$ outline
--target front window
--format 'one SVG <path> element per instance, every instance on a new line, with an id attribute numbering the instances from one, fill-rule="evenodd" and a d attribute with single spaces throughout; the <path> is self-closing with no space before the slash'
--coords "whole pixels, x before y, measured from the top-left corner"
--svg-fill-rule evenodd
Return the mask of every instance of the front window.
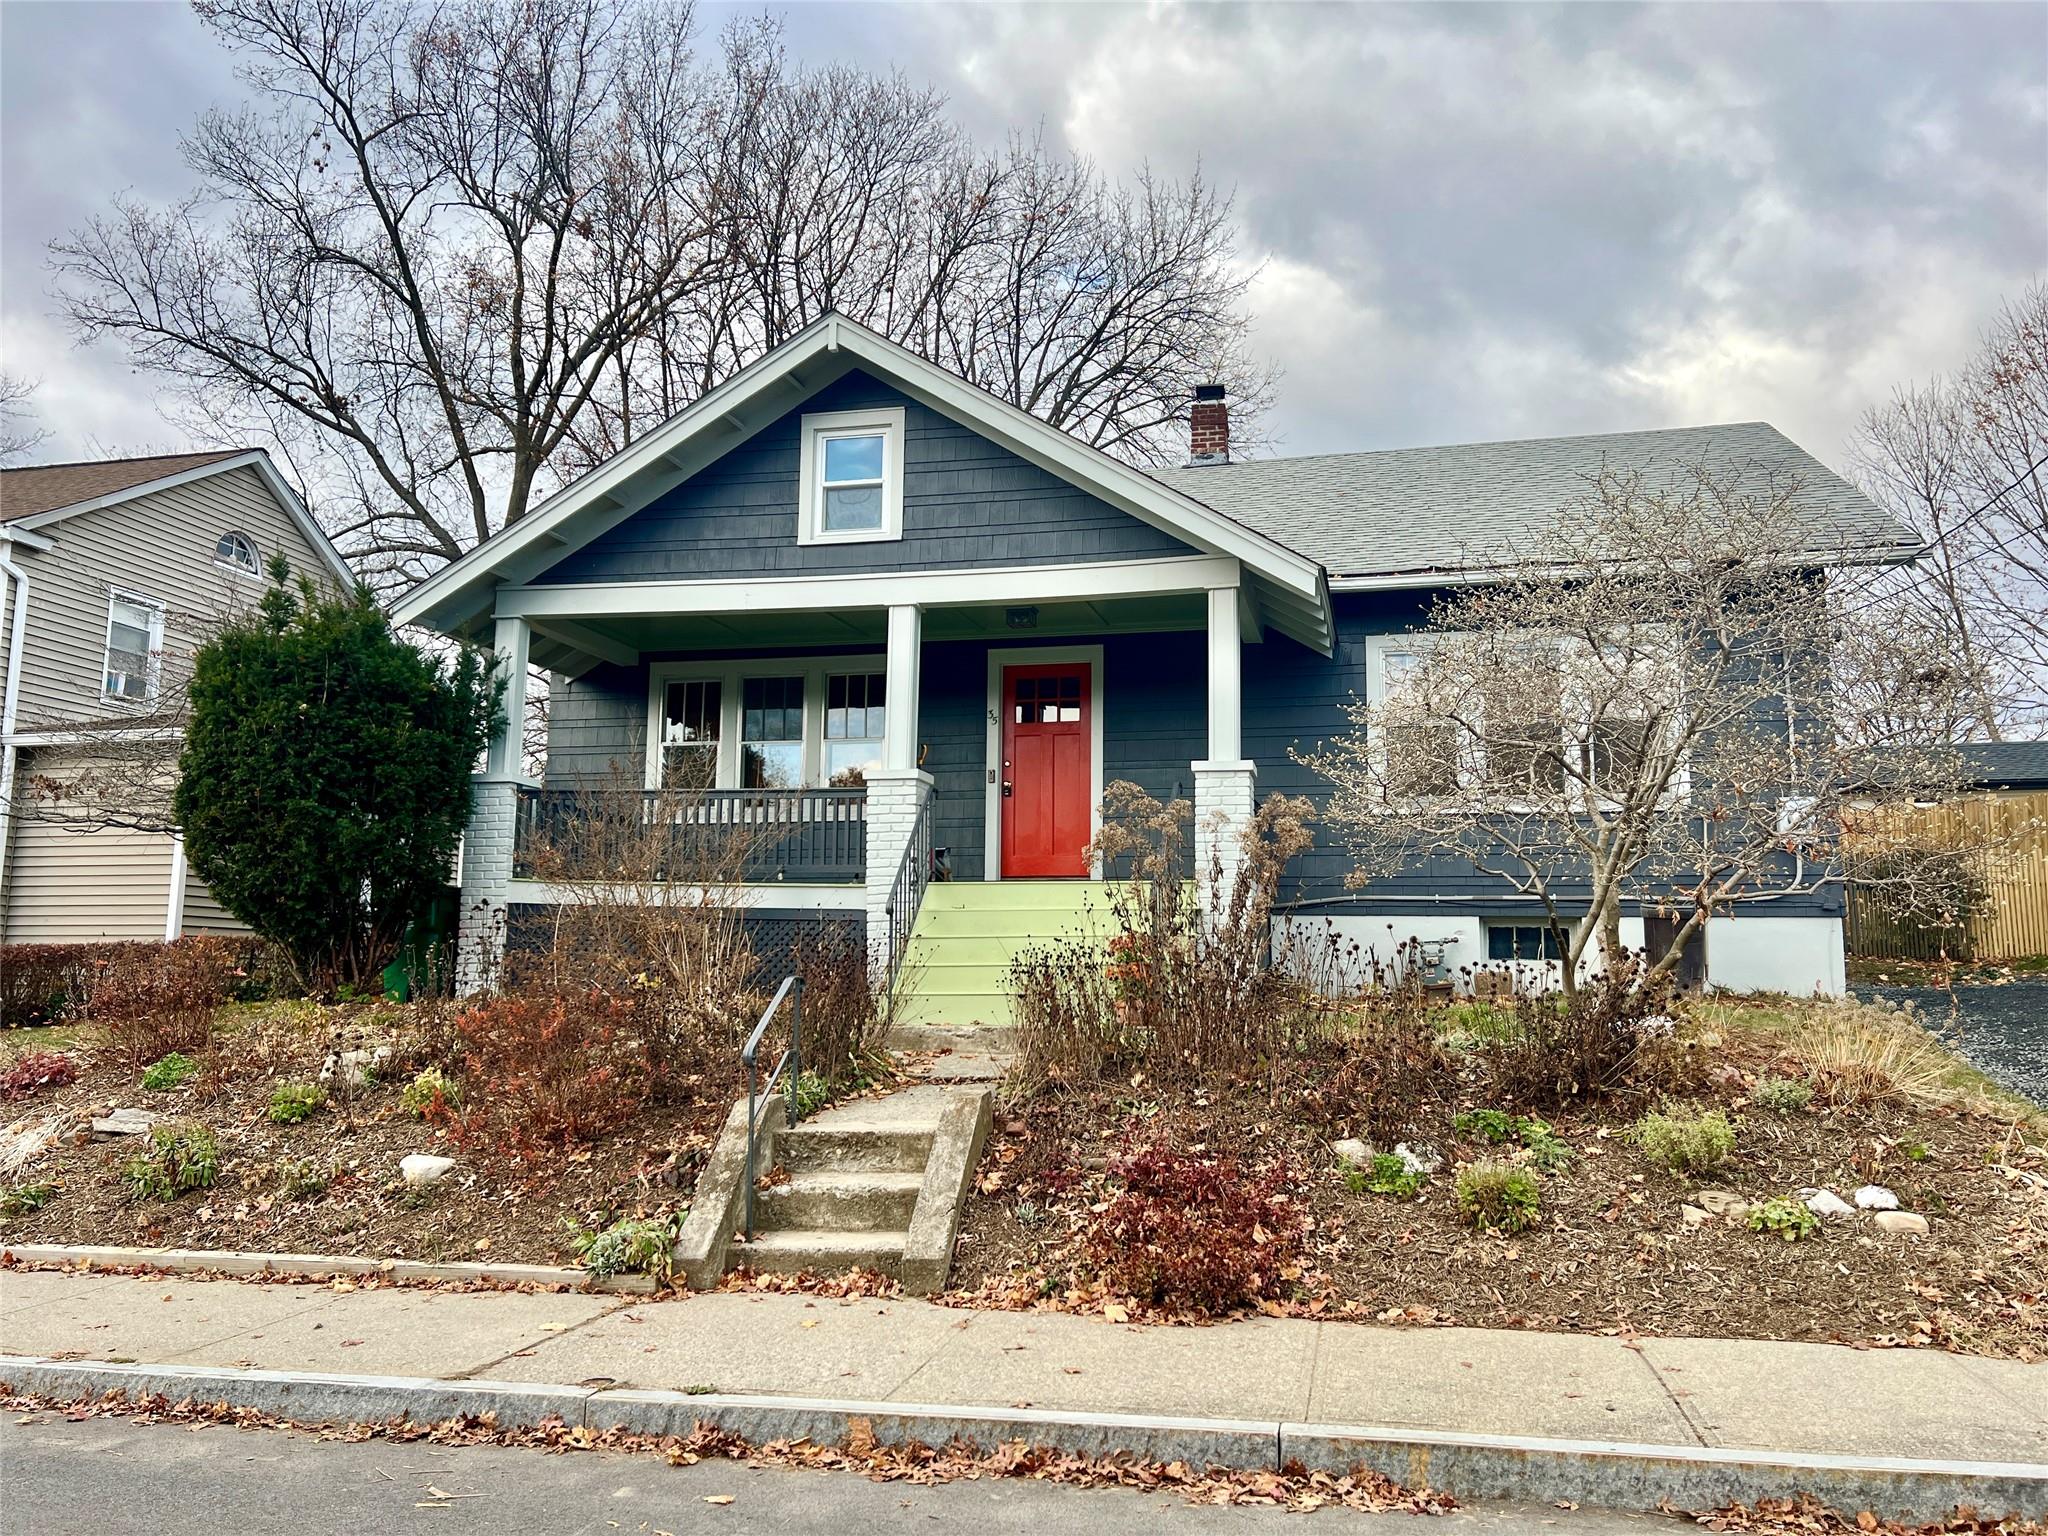
<path id="1" fill-rule="evenodd" d="M 722 684 L 716 677 L 672 680 L 665 686 L 661 742 L 661 787 L 688 792 L 712 789 L 717 781 L 722 712 Z"/>
<path id="2" fill-rule="evenodd" d="M 164 608 L 146 600 L 115 594 L 110 601 L 105 660 L 104 691 L 107 698 L 146 703 L 157 694 L 158 664 L 163 642 Z"/>
<path id="3" fill-rule="evenodd" d="M 751 789 L 801 788 L 804 781 L 804 680 L 803 676 L 747 677 L 742 684 L 741 787 Z"/>
<path id="4" fill-rule="evenodd" d="M 864 786 L 868 774 L 881 766 L 885 725 L 885 673 L 878 672 L 828 676 L 826 683 L 827 692 L 824 725 L 824 772 L 826 784 L 834 788 Z"/>
<path id="5" fill-rule="evenodd" d="M 896 408 L 859 412 L 814 413 L 801 418 L 799 543 L 858 542 L 902 538 L 904 410 Z"/>

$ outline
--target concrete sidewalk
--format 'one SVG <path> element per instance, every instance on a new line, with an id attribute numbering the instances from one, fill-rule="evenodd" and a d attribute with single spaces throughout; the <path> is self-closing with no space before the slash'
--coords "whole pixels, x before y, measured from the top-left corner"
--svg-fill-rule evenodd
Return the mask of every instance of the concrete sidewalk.
<path id="1" fill-rule="evenodd" d="M 961 1311 L 915 1301 L 715 1293 L 676 1299 L 268 1284 L 14 1270 L 0 1273 L 0 1354 L 48 1359 L 547 1384 L 1048 1412 L 1344 1426 L 1755 1452 L 2039 1466 L 2048 1462 L 2048 1368 L 1922 1351 L 1861 1351 L 1826 1345 L 1675 1339 L 1638 1340 L 1479 1329 L 1406 1329 L 1267 1318 L 1207 1328 L 1139 1328 L 1068 1315 Z"/>

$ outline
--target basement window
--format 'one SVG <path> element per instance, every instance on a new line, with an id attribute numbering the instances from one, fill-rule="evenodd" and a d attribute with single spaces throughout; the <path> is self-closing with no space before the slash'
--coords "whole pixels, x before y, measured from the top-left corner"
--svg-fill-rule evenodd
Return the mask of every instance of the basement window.
<path id="1" fill-rule="evenodd" d="M 798 540 L 804 544 L 898 540 L 902 537 L 904 412 L 900 407 L 868 411 L 817 413 L 802 416 Z"/>

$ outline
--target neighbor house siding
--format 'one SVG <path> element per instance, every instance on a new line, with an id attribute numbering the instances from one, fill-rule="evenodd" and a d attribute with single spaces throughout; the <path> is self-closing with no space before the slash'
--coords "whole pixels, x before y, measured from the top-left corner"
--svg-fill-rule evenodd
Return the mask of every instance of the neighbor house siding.
<path id="1" fill-rule="evenodd" d="M 533 580 L 538 584 L 730 578 L 755 575 L 913 571 L 1158 558 L 1192 554 L 1191 547 L 1085 492 L 862 372 L 840 379 Z M 800 425 L 804 414 L 897 405 L 905 410 L 904 534 L 901 540 L 837 545 L 797 543 Z"/>
<path id="2" fill-rule="evenodd" d="M 109 599 L 116 589 L 165 607 L 164 691 L 174 694 L 189 670 L 191 652 L 224 615 L 253 605 L 266 587 L 264 579 L 239 574 L 214 561 L 215 543 L 225 530 L 241 530 L 254 541 L 260 562 L 283 550 L 295 569 L 327 579 L 328 567 L 253 468 L 241 467 L 51 524 L 42 530 L 56 548 L 39 552 L 16 546 L 15 559 L 29 575 L 31 589 L 19 711 L 19 729 L 29 731 L 149 713 L 146 708 L 110 703 L 102 697 Z"/>

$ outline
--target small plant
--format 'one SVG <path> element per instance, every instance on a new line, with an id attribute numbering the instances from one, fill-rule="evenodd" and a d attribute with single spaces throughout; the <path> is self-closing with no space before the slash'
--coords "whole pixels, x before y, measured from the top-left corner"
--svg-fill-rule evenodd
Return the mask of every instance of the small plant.
<path id="1" fill-rule="evenodd" d="M 1422 1174 L 1412 1170 L 1394 1153 L 1378 1153 L 1365 1168 L 1349 1164 L 1344 1170 L 1344 1181 L 1353 1194 L 1369 1193 L 1397 1199 L 1411 1199 L 1418 1193 L 1425 1179 Z"/>
<path id="2" fill-rule="evenodd" d="M 1549 1123 L 1539 1118 L 1516 1116 L 1493 1108 L 1459 1112 L 1453 1119 L 1453 1129 L 1459 1133 L 1499 1146 L 1513 1141 L 1527 1150 L 1531 1162 L 1545 1171 L 1554 1171 L 1569 1162 L 1573 1155 L 1571 1147 L 1555 1134 Z"/>
<path id="3" fill-rule="evenodd" d="M 569 1246 L 593 1277 L 606 1278 L 627 1273 L 647 1273 L 659 1284 L 666 1284 L 673 1276 L 675 1250 L 685 1213 L 677 1212 L 664 1217 L 623 1218 L 598 1231 L 577 1231 Z"/>
<path id="4" fill-rule="evenodd" d="M 1733 1153 L 1736 1139 L 1734 1128 L 1720 1111 L 1709 1111 L 1692 1115 L 1660 1113 L 1646 1114 L 1633 1129 L 1635 1138 L 1651 1162 L 1675 1174 L 1702 1174 L 1718 1167 Z"/>
<path id="5" fill-rule="evenodd" d="M 1108 1175 L 1122 1188 L 1093 1208 L 1082 1236 L 1082 1255 L 1113 1295 L 1190 1314 L 1221 1315 L 1275 1298 L 1300 1249 L 1303 1221 L 1298 1207 L 1283 1191 L 1286 1181 L 1273 1170 L 1255 1173 L 1231 1159 L 1202 1157 L 1154 1145 L 1112 1161 Z"/>
<path id="6" fill-rule="evenodd" d="M 151 1063 L 142 1074 L 142 1088 L 150 1092 L 166 1091 L 181 1085 L 199 1073 L 199 1062 L 181 1052 L 173 1051 Z"/>
<path id="7" fill-rule="evenodd" d="M 327 1102 L 327 1097 L 324 1091 L 315 1084 L 300 1082 L 279 1083 L 273 1091 L 269 1107 L 269 1117 L 272 1122 L 280 1124 L 297 1124 L 307 1119 Z"/>
<path id="8" fill-rule="evenodd" d="M 1899 1143 L 1899 1150 L 1909 1161 L 1918 1162 L 1927 1160 L 1931 1154 L 1927 1144 L 1910 1140 Z"/>
<path id="9" fill-rule="evenodd" d="M 1813 1090 L 1810 1084 L 1797 1079 L 1772 1077 L 1761 1080 L 1750 1095 L 1751 1102 L 1761 1109 L 1780 1114 L 1791 1114 L 1807 1106 L 1813 1098 Z"/>
<path id="10" fill-rule="evenodd" d="M 1455 1199 L 1461 1219 L 1477 1230 L 1511 1236 L 1532 1226 L 1540 1215 L 1540 1187 L 1536 1174 L 1525 1166 L 1490 1159 L 1460 1166 L 1455 1177 Z"/>
<path id="11" fill-rule="evenodd" d="M 806 1070 L 797 1075 L 790 1084 L 790 1096 L 795 1119 L 807 1118 L 824 1107 L 832 1097 L 831 1087 L 825 1078 L 816 1072 Z"/>
<path id="12" fill-rule="evenodd" d="M 1482 1109 L 1458 1112 L 1453 1118 L 1453 1129 L 1460 1134 L 1474 1137 L 1497 1145 L 1506 1143 L 1513 1131 L 1514 1117 L 1500 1110 Z"/>
<path id="13" fill-rule="evenodd" d="M 333 1165 L 313 1158 L 286 1159 L 278 1165 L 279 1189 L 286 1199 L 297 1202 L 311 1201 L 323 1195 L 332 1183 Z"/>
<path id="14" fill-rule="evenodd" d="M 72 1058 L 64 1053 L 36 1049 L 25 1052 L 0 1073 L 0 1101 L 22 1098 L 49 1088 L 61 1088 L 76 1080 L 79 1071 Z"/>
<path id="15" fill-rule="evenodd" d="M 1776 1234 L 1788 1243 L 1800 1241 L 1813 1236 L 1820 1231 L 1820 1220 L 1800 1201 L 1787 1197 L 1774 1197 L 1751 1206 L 1747 1218 L 1747 1225 L 1751 1230 Z"/>
<path id="16" fill-rule="evenodd" d="M 138 1198 L 170 1201 L 191 1190 L 212 1187 L 218 1176 L 219 1148 L 213 1133 L 205 1126 L 189 1122 L 177 1122 L 152 1129 L 146 1150 L 126 1163 L 123 1173 Z"/>
<path id="17" fill-rule="evenodd" d="M 460 1095 L 456 1084 L 437 1067 L 430 1066 L 418 1073 L 401 1091 L 401 1107 L 417 1119 L 428 1119 L 440 1110 L 454 1107 L 459 1103 Z"/>
<path id="18" fill-rule="evenodd" d="M 0 1189 L 0 1219 L 12 1220 L 39 1210 L 55 1195 L 55 1184 L 44 1182 L 19 1184 Z"/>

